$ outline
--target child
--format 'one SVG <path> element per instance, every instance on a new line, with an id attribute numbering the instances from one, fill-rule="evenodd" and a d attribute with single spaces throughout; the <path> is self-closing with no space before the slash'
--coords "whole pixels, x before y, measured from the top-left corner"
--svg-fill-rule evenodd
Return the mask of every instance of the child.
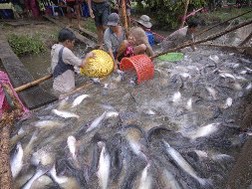
<path id="1" fill-rule="evenodd" d="M 81 59 L 75 56 L 72 51 L 74 46 L 75 40 L 75 36 L 73 32 L 68 29 L 64 28 L 59 33 L 58 39 L 59 43 L 52 46 L 51 55 L 51 65 L 54 79 L 53 84 L 53 89 L 61 93 L 65 93 L 70 91 L 74 89 L 75 88 L 74 67 L 75 66 L 83 67 L 85 64 L 88 58 L 95 56 L 92 52 L 87 54 L 84 60 Z"/>

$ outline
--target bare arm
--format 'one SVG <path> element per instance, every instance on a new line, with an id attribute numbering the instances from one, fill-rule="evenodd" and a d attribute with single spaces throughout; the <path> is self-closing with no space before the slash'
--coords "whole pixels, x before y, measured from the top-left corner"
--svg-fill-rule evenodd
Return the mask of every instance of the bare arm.
<path id="1" fill-rule="evenodd" d="M 96 17 L 94 16 L 91 4 L 91 0 L 88 0 L 88 5 L 89 11 L 91 18 L 92 18 Z"/>

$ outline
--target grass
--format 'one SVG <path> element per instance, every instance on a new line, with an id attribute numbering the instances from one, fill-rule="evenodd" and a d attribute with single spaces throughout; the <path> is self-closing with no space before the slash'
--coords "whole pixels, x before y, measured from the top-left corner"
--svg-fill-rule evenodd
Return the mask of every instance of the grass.
<path id="1" fill-rule="evenodd" d="M 94 19 L 93 19 L 89 17 L 90 18 L 88 18 L 84 21 L 85 23 L 84 28 L 94 33 L 96 33 L 97 30 L 95 24 Z"/>
<path id="2" fill-rule="evenodd" d="M 38 54 L 41 52 L 45 51 L 45 46 L 43 42 L 40 38 L 41 38 L 41 35 L 38 33 L 33 34 L 35 35 L 28 35 L 30 34 L 22 35 L 11 34 L 7 36 L 8 40 L 9 43 L 13 50 L 15 54 L 19 55 L 32 54 Z"/>

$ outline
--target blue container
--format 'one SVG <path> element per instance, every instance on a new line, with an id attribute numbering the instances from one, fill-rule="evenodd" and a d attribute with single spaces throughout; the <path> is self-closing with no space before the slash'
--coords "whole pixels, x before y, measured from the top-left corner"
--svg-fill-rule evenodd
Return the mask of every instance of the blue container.
<path id="1" fill-rule="evenodd" d="M 155 43 L 154 36 L 151 32 L 146 32 L 148 31 L 145 32 L 148 38 L 149 43 L 152 47 Z"/>

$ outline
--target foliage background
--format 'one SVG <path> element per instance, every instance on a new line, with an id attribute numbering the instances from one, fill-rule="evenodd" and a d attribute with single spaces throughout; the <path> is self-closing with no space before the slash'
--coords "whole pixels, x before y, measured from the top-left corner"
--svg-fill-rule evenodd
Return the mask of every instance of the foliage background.
<path id="1" fill-rule="evenodd" d="M 147 0 L 141 1 L 143 0 L 137 0 L 137 9 L 140 10 L 146 10 L 146 8 L 151 15 L 155 15 L 156 20 L 158 20 L 161 25 L 162 28 L 169 29 L 173 29 L 177 28 L 179 24 L 180 24 L 184 13 L 186 1 L 188 0 Z M 202 7 L 206 5 L 208 1 L 204 0 L 190 0 L 189 3 L 188 12 L 194 11 L 193 10 L 193 9 L 197 9 Z"/>

